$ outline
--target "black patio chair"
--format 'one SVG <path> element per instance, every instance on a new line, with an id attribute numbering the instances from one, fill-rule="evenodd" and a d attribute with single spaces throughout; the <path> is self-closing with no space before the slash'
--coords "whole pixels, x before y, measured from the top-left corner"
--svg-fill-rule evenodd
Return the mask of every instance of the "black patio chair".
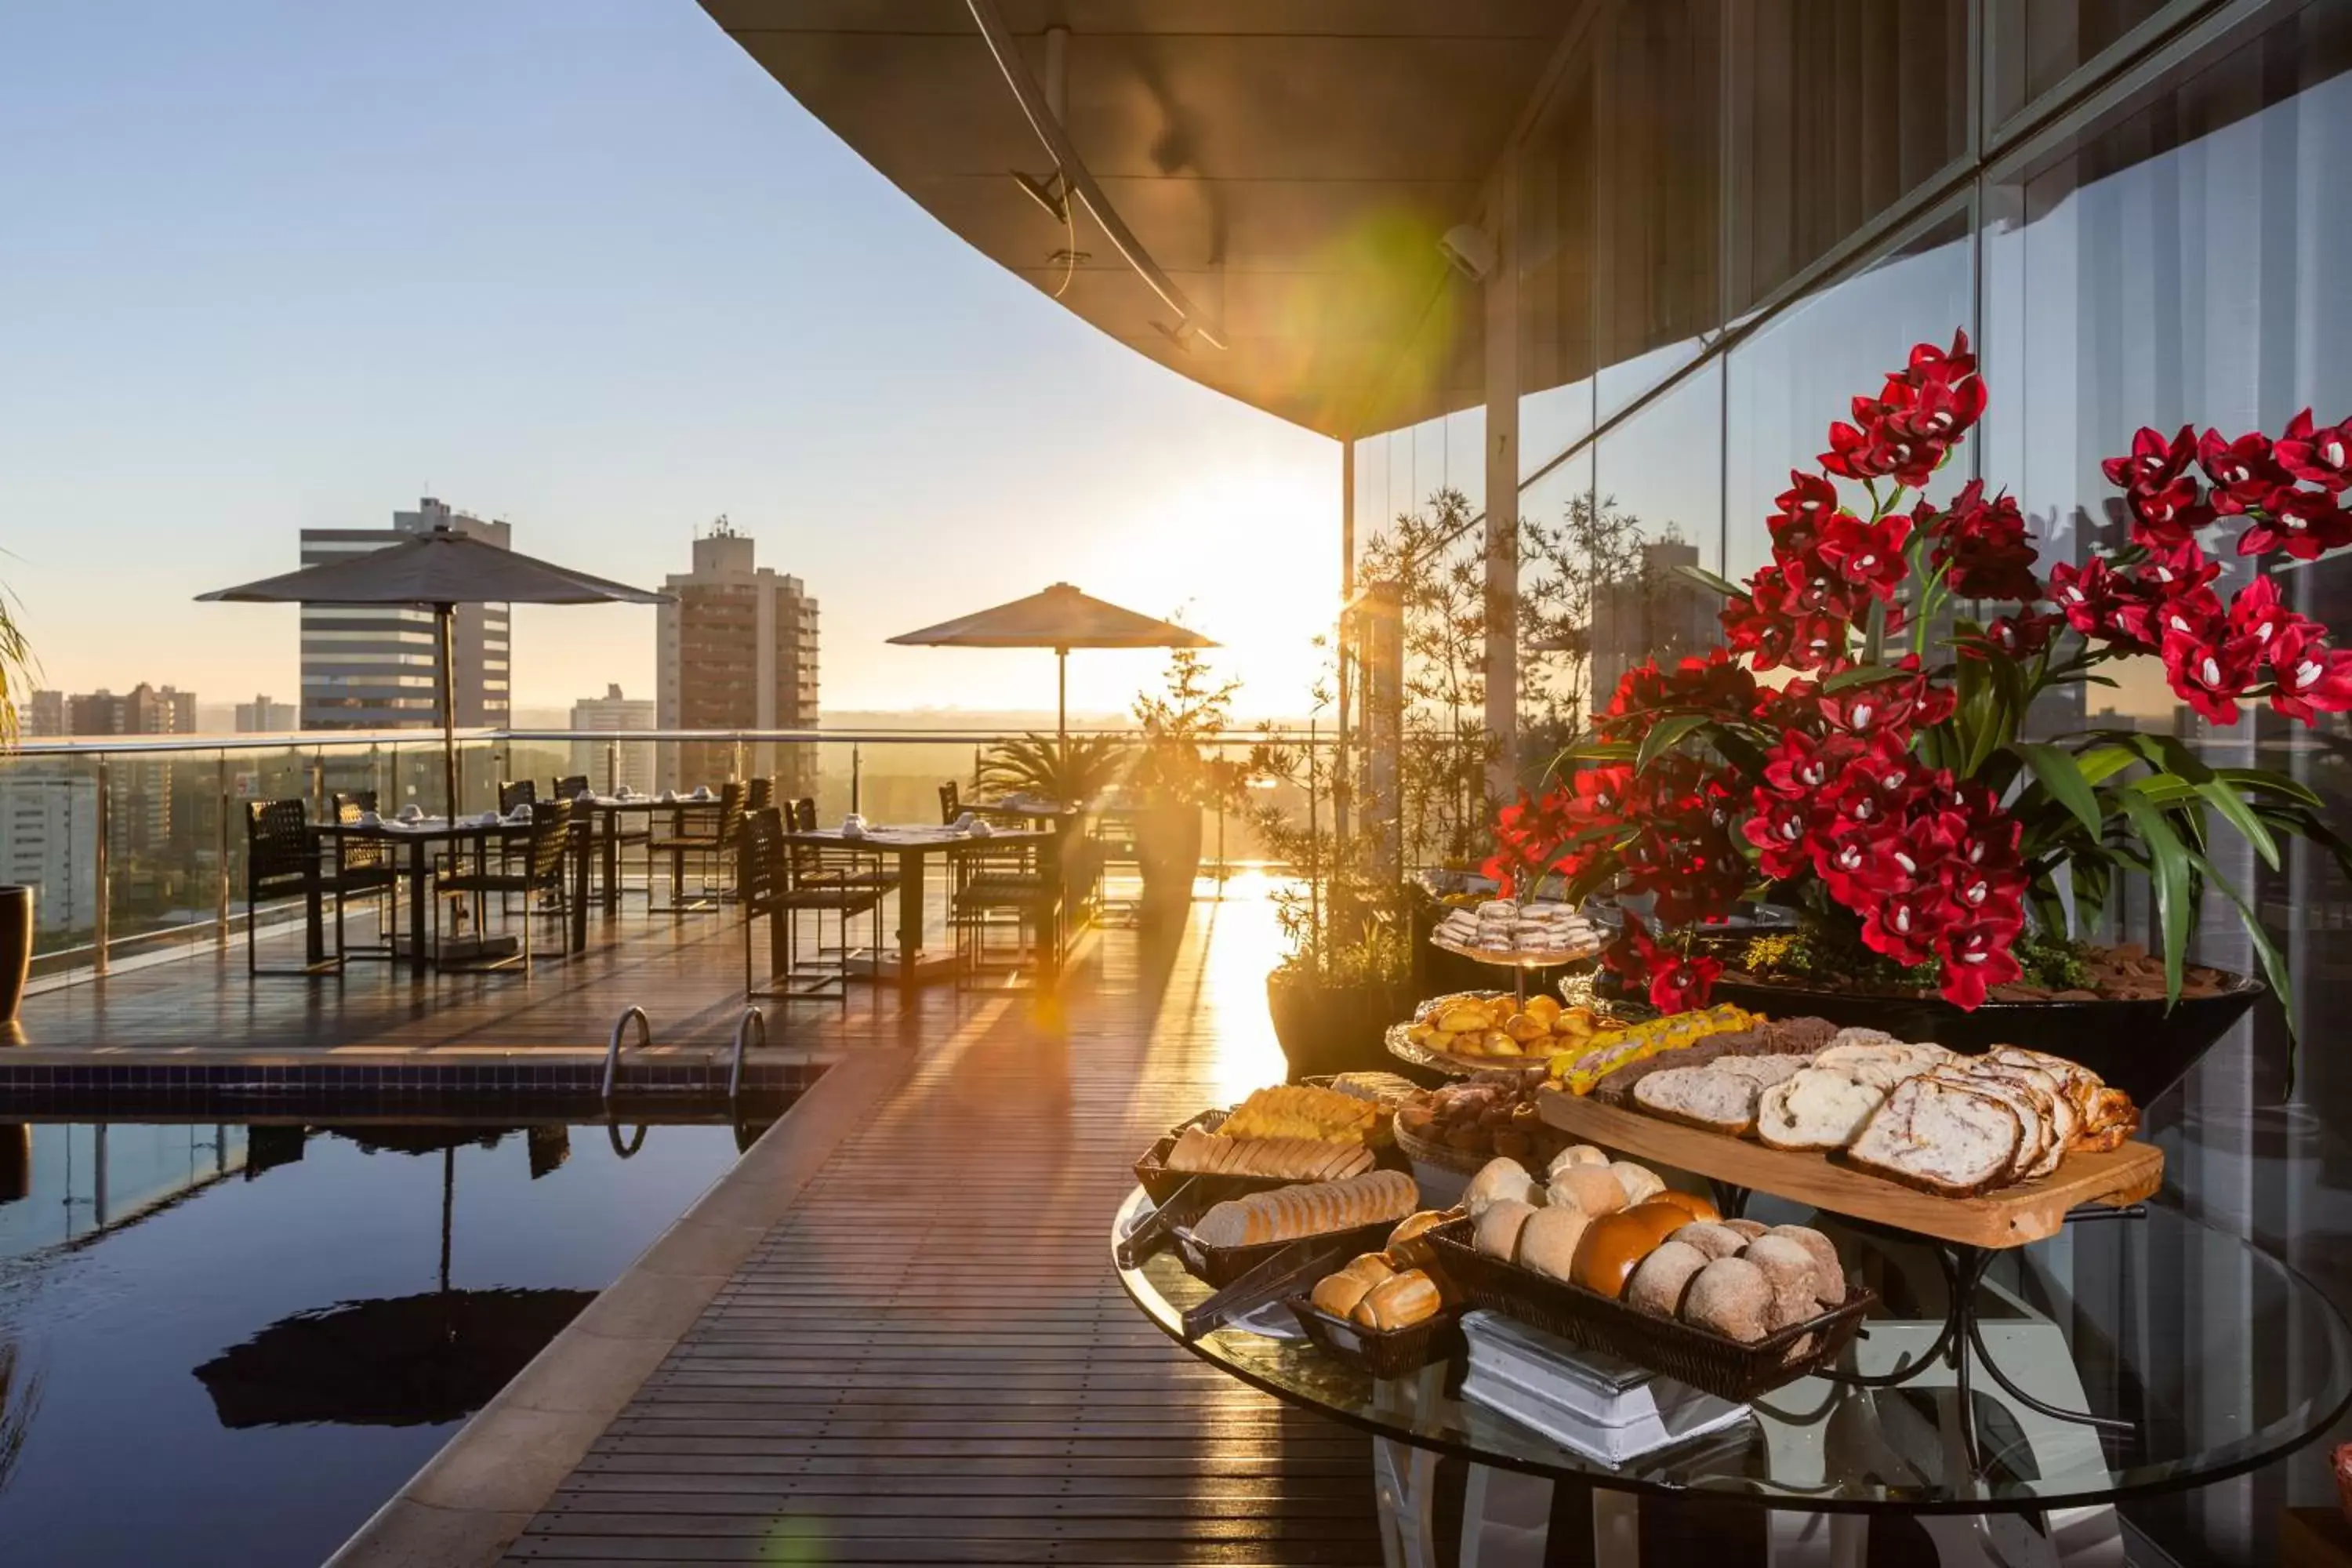
<path id="1" fill-rule="evenodd" d="M 813 880 L 844 886 L 870 888 L 887 891 L 898 889 L 902 883 L 898 871 L 877 865 L 871 869 L 857 869 L 845 865 L 827 865 L 821 857 L 807 862 L 804 874 Z M 789 827 L 796 832 L 813 832 L 817 828 L 816 807 L 814 798 L 803 796 L 791 803 Z"/>
<path id="2" fill-rule="evenodd" d="M 478 902 L 485 894 L 524 895 L 520 951 L 482 963 L 453 964 L 446 967 L 475 972 L 528 971 L 533 960 L 532 924 L 535 916 L 550 916 L 563 921 L 567 930 L 572 903 L 565 860 L 570 848 L 571 801 L 535 803 L 528 834 L 513 846 L 515 868 L 509 869 L 505 861 L 481 864 L 469 870 L 457 864 L 443 869 L 436 878 L 435 939 L 437 952 L 441 943 L 441 907 L 446 895 L 472 895 Z"/>
<path id="3" fill-rule="evenodd" d="M 746 783 L 745 807 L 747 815 L 778 805 L 776 792 L 776 779 L 772 776 L 754 776 Z"/>
<path id="4" fill-rule="evenodd" d="M 347 894 L 377 892 L 392 885 L 394 875 L 389 864 L 346 866 L 340 858 L 326 855 L 307 820 L 304 801 L 291 798 L 247 802 L 247 940 L 249 976 L 312 976 L 341 973 L 345 963 L 340 903 Z M 322 902 L 331 898 L 337 901 L 337 949 L 333 956 L 296 969 L 263 968 L 258 963 L 257 910 L 263 901 L 306 897 L 315 884 Z"/>
<path id="5" fill-rule="evenodd" d="M 716 907 L 716 900 L 727 894 L 718 884 L 733 858 L 732 854 L 745 820 L 743 784 L 735 780 L 723 784 L 715 801 L 678 802 L 671 810 L 655 813 L 649 831 L 647 863 L 649 899 L 654 859 L 659 856 L 670 861 L 670 904 L 653 908 L 652 912 L 706 912 Z M 702 896 L 689 904 L 683 894 L 685 863 L 690 855 L 699 861 L 703 878 Z"/>
<path id="6" fill-rule="evenodd" d="M 939 787 L 938 794 L 943 825 L 953 825 L 962 814 L 959 786 L 955 781 L 950 780 L 942 783 Z"/>
<path id="7" fill-rule="evenodd" d="M 870 916 L 874 948 L 879 952 L 881 891 L 822 881 L 803 881 L 802 869 L 820 856 L 814 847 L 790 843 L 780 811 L 772 806 L 748 816 L 739 835 L 737 886 L 743 910 L 745 996 L 786 1000 L 841 1000 L 845 1012 L 848 983 L 847 925 L 853 917 Z M 761 990 L 754 973 L 752 924 L 762 917 L 770 921 L 770 988 Z M 817 961 L 804 965 L 799 960 L 796 917 L 805 910 L 817 914 Z M 832 963 L 825 963 L 824 915 L 836 916 L 840 939 Z"/>
<path id="8" fill-rule="evenodd" d="M 393 933 L 396 930 L 399 877 L 394 848 L 382 841 L 338 837 L 332 838 L 336 879 L 348 891 L 335 900 L 337 952 L 346 956 L 391 961 L 397 956 Z M 368 894 L 372 888 L 381 889 L 373 895 L 377 903 L 379 942 L 356 946 L 346 943 L 344 916 L 351 894 Z M 357 826 L 365 815 L 377 811 L 377 792 L 370 789 L 333 793 L 329 799 L 338 825 Z"/>
<path id="9" fill-rule="evenodd" d="M 1059 972 L 1066 900 L 1058 853 L 1058 834 L 1036 833 L 1014 836 L 954 855 L 955 882 L 950 914 L 955 931 L 958 984 L 987 968 L 1019 969 L 1025 956 L 1034 957 L 1040 983 Z M 991 937 L 1009 931 L 1014 939 L 1010 953 L 992 952 Z"/>

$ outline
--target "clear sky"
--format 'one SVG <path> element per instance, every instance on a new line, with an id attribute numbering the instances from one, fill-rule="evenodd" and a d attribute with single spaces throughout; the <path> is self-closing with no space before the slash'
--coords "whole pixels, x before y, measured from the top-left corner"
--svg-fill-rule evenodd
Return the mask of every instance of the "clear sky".
<path id="1" fill-rule="evenodd" d="M 1297 712 L 1338 584 L 1339 447 L 1198 387 L 1108 340 L 961 244 L 830 135 L 688 0 L 404 0 L 395 7 L 279 0 L 49 0 L 0 7 L 0 547 L 50 686 L 179 684 L 211 702 L 298 692 L 295 611 L 191 603 L 200 591 L 294 567 L 301 526 L 381 526 L 424 493 L 514 522 L 517 549 L 647 585 L 685 566 L 692 531 L 722 511 L 823 600 L 825 705 L 848 709 L 1051 705 L 1051 655 L 886 648 L 884 637 L 1066 579 L 1140 611 L 1177 612 L 1225 644 L 1249 712 Z M 647 610 L 520 608 L 516 614 L 516 700 L 545 707 L 620 683 L 651 695 L 654 627 Z M 1073 709 L 1119 709 L 1157 660 L 1108 653 L 1072 659 Z"/>

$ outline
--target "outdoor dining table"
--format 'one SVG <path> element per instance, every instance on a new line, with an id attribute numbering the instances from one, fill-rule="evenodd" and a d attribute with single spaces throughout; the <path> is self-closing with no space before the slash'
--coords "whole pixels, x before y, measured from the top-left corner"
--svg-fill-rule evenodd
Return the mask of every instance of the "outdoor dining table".
<path id="1" fill-rule="evenodd" d="M 586 836 L 597 841 L 604 885 L 601 904 L 605 913 L 617 912 L 620 896 L 619 850 L 622 837 L 620 820 L 633 816 L 646 818 L 650 831 L 650 819 L 656 814 L 667 814 L 679 822 L 688 812 L 719 810 L 721 799 L 715 794 L 668 798 L 634 795 L 625 797 L 581 795 L 574 800 L 574 820 L 585 824 Z"/>
<path id="2" fill-rule="evenodd" d="M 400 871 L 409 888 L 409 963 L 415 974 L 427 974 L 433 963 L 426 926 L 434 847 L 473 845 L 478 854 L 486 854 L 488 839 L 528 837 L 529 821 L 470 818 L 453 823 L 443 817 L 425 817 L 410 823 L 392 817 L 376 822 L 312 824 L 311 832 L 318 840 L 352 840 L 405 847 L 408 852 Z M 584 823 L 575 816 L 569 847 L 573 880 L 568 934 L 568 952 L 585 951 L 588 873 Z M 306 895 L 306 958 L 314 965 L 325 957 L 321 892 L 315 878 Z"/>
<path id="3" fill-rule="evenodd" d="M 1212 1292 L 1166 1252 L 1128 1267 L 1118 1247 L 1151 1208 L 1138 1187 L 1112 1222 L 1113 1262 L 1126 1292 L 1148 1319 L 1200 1360 L 1273 1396 L 1369 1432 L 1388 1561 L 1419 1568 L 1437 1563 L 1432 1498 L 1442 1456 L 1468 1460 L 1460 1561 L 1496 1568 L 1543 1563 L 1555 1485 L 1590 1492 L 1595 1568 L 1627 1568 L 1640 1561 L 1638 1497 L 1761 1510 L 1774 1568 L 1843 1568 L 1869 1560 L 1873 1520 L 1933 1542 L 1901 1558 L 1956 1567 L 2122 1568 L 2126 1560 L 2117 1502 L 2210 1486 L 2289 1455 L 2330 1429 L 2352 1403 L 2352 1331 L 2316 1285 L 2249 1240 L 2155 1204 L 2069 1225 L 2062 1235 L 2008 1252 L 1977 1289 L 1984 1350 L 2042 1401 L 2126 1423 L 2107 1434 L 2040 1412 L 1991 1382 L 1973 1354 L 1974 1381 L 1932 1347 L 1939 1323 L 1873 1316 L 1833 1373 L 1877 1378 L 1916 1365 L 1920 1375 L 1885 1388 L 1810 1375 L 1754 1399 L 1736 1424 L 1614 1466 L 1583 1455 L 1462 1394 L 1466 1367 L 1461 1349 L 1405 1377 L 1377 1378 L 1313 1346 L 1279 1300 L 1244 1318 L 1250 1327 L 1185 1322 Z M 1832 1237 L 1848 1268 L 1882 1284 L 1933 1274 L 1916 1238 L 1759 1196 L 1753 1217 L 1813 1224 Z"/>
<path id="4" fill-rule="evenodd" d="M 922 958 L 928 864 L 930 858 L 952 859 L 955 856 L 994 846 L 1030 844 L 1053 837 L 1051 830 L 979 833 L 951 826 L 922 825 L 871 825 L 861 834 L 849 834 L 838 826 L 786 833 L 786 841 L 895 857 L 899 878 L 897 947 L 894 952 L 872 954 L 868 971 L 877 983 L 887 975 L 894 978 L 903 994 L 926 981 Z M 952 966 L 933 966 L 940 973 L 952 973 Z"/>

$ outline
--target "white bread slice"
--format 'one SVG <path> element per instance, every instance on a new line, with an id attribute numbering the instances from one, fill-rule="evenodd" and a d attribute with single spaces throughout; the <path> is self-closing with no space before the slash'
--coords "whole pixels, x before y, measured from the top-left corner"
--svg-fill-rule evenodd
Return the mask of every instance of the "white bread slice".
<path id="1" fill-rule="evenodd" d="M 1717 1071 L 1708 1067 L 1667 1068 L 1647 1074 L 1634 1087 L 1634 1100 L 1641 1109 L 1668 1120 L 1734 1136 L 1744 1136 L 1753 1129 L 1760 1089 L 1753 1079 Z"/>
<path id="2" fill-rule="evenodd" d="M 1938 1195 L 1966 1198 L 2004 1183 L 2023 1135 L 2017 1115 L 2007 1102 L 1963 1083 L 1923 1076 L 1899 1083 L 1851 1146 L 1847 1157 L 1858 1168 Z"/>
<path id="3" fill-rule="evenodd" d="M 1706 1064 L 1711 1070 L 1748 1079 L 1766 1089 L 1787 1081 L 1806 1067 L 1808 1058 L 1794 1054 L 1775 1054 L 1753 1057 L 1724 1055 Z"/>
<path id="4" fill-rule="evenodd" d="M 1882 1089 L 1852 1079 L 1836 1068 L 1805 1068 L 1782 1083 L 1766 1089 L 1759 1101 L 1755 1135 L 1769 1147 L 1790 1150 L 1827 1150 L 1843 1148 L 1851 1142 L 1887 1097 Z"/>
<path id="5" fill-rule="evenodd" d="M 2052 1127 L 2052 1151 L 2043 1161 L 2040 1175 L 2053 1172 L 2078 1142 L 2083 1129 L 2080 1110 L 2059 1078 L 2042 1069 L 1980 1058 L 1967 1059 L 1966 1066 L 1970 1077 L 2010 1079 L 2033 1089 Z"/>
<path id="6" fill-rule="evenodd" d="M 2056 1144 L 2053 1111 L 2048 1096 L 2031 1086 L 1964 1066 L 1937 1067 L 1931 1074 L 1933 1078 L 1963 1084 L 2003 1100 L 2017 1117 L 2021 1134 L 2006 1179 L 2013 1184 L 2047 1173 L 2063 1154 L 2063 1146 Z"/>
<path id="7" fill-rule="evenodd" d="M 1916 1046 L 1903 1041 L 1884 1041 L 1833 1043 L 1814 1056 L 1812 1066 L 1838 1070 L 1853 1080 L 1886 1092 L 1905 1079 L 1918 1075 L 1939 1064 L 1948 1055 L 1941 1047 Z"/>

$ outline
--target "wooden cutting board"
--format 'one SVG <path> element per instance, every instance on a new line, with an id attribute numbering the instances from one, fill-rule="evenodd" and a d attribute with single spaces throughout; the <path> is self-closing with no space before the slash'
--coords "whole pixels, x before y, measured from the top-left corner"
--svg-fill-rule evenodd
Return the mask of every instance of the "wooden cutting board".
<path id="1" fill-rule="evenodd" d="M 2111 1152 L 2072 1154 L 2053 1175 L 1964 1200 L 1936 1196 L 1856 1169 L 1822 1153 L 1774 1150 L 1760 1143 L 1682 1125 L 1548 1088 L 1538 1093 L 1538 1113 L 1553 1127 L 1638 1161 L 1671 1167 L 1859 1219 L 1879 1223 L 1958 1244 L 2000 1248 L 2017 1247 L 2057 1233 L 2068 1210 L 2088 1203 L 2119 1207 L 2151 1196 L 2160 1188 L 2164 1156 L 2154 1145 L 2132 1141 Z"/>

